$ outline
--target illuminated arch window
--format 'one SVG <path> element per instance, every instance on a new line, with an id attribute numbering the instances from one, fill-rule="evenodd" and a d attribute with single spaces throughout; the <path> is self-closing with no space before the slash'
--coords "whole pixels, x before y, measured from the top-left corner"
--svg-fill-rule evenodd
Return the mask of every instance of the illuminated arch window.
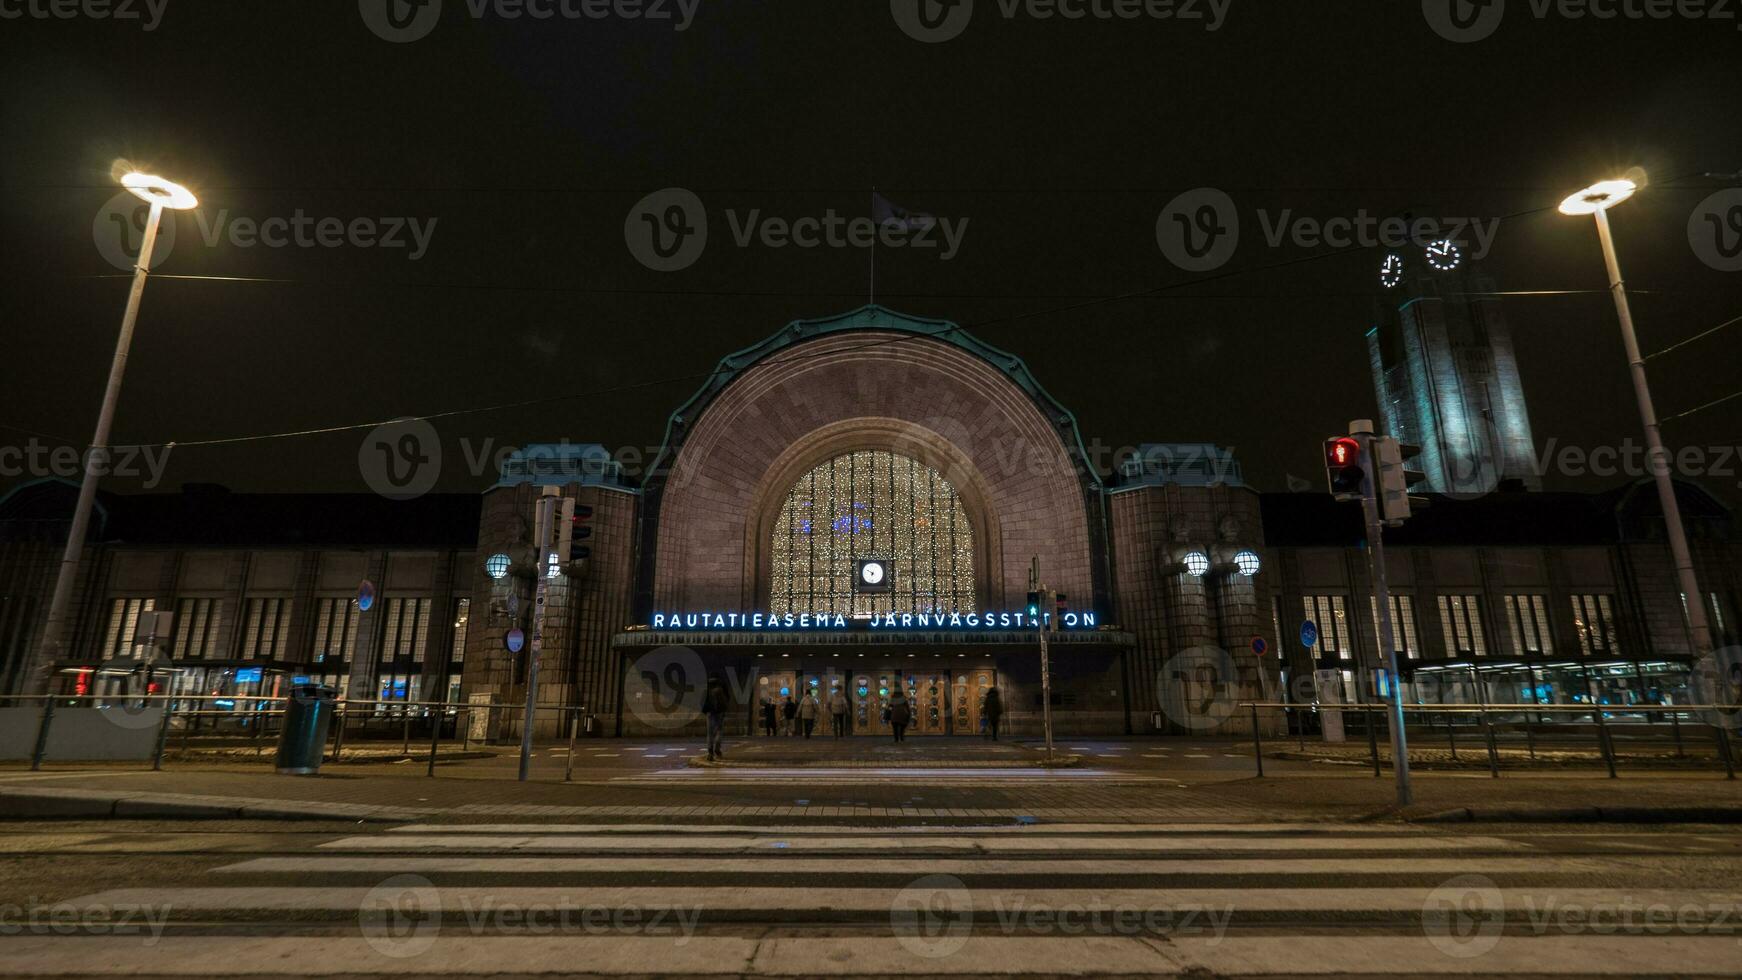
<path id="1" fill-rule="evenodd" d="M 801 477 L 788 492 L 773 530 L 770 593 L 771 612 L 863 614 L 889 612 L 968 611 L 975 608 L 973 530 L 955 488 L 934 469 L 910 458 L 883 451 L 860 451 L 834 458 Z M 882 593 L 853 593 L 854 561 L 879 557 L 892 563 L 893 589 Z"/>

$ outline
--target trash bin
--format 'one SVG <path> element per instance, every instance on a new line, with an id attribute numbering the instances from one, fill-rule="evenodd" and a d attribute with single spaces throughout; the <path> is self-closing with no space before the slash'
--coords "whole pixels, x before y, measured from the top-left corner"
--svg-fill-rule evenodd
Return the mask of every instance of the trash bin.
<path id="1" fill-rule="evenodd" d="M 326 738 L 334 709 L 335 693 L 332 688 L 314 684 L 299 684 L 293 686 L 285 703 L 282 727 L 275 760 L 276 769 L 279 774 L 310 775 L 317 773 L 323 760 Z"/>

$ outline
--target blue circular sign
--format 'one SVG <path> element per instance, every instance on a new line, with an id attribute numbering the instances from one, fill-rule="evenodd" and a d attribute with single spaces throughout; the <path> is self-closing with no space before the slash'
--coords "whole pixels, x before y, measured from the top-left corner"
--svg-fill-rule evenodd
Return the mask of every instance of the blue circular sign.
<path id="1" fill-rule="evenodd" d="M 512 653 L 519 653 L 524 648 L 525 640 L 525 635 L 523 630 L 519 628 L 509 629 L 504 638 L 506 649 Z"/>
<path id="2" fill-rule="evenodd" d="M 1311 620 L 1307 620 L 1302 623 L 1300 630 L 1300 638 L 1302 645 L 1308 648 L 1316 647 L 1319 639 L 1319 630 L 1315 622 Z"/>
<path id="3" fill-rule="evenodd" d="M 374 584 L 368 580 L 363 580 L 359 586 L 356 600 L 358 607 L 361 611 L 367 611 L 372 607 L 376 594 L 376 590 Z"/>
<path id="4" fill-rule="evenodd" d="M 1254 637 L 1251 642 L 1251 649 L 1255 655 L 1262 657 L 1267 650 L 1267 641 L 1262 637 Z"/>

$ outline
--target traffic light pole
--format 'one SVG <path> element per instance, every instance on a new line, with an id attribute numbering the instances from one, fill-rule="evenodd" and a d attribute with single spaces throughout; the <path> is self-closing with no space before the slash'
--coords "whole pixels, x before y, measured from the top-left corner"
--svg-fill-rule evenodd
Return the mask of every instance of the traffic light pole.
<path id="1" fill-rule="evenodd" d="M 1033 613 L 1035 618 L 1039 644 L 1043 707 L 1043 724 L 1047 764 L 1053 763 L 1053 729 L 1050 690 L 1050 671 L 1048 645 L 1048 627 L 1047 610 L 1051 604 L 1046 588 L 1038 582 L 1038 555 L 1031 559 L 1029 584 Z"/>
<path id="2" fill-rule="evenodd" d="M 519 781 L 527 781 L 529 777 L 536 703 L 538 673 L 543 641 L 543 630 L 550 575 L 549 562 L 553 526 L 556 520 L 558 496 L 546 495 L 540 497 L 535 504 L 537 516 L 534 526 L 537 530 L 534 601 L 532 631 L 527 653 L 526 692 L 518 776 Z"/>
<path id="3" fill-rule="evenodd" d="M 1377 441 L 1368 422 L 1366 432 L 1355 431 L 1361 427 L 1358 423 L 1351 426 L 1352 433 L 1362 442 L 1364 456 L 1369 463 L 1364 468 L 1362 500 L 1377 610 L 1381 650 L 1388 675 L 1388 710 L 1398 806 L 1406 806 L 1413 802 L 1403 713 L 1402 690 L 1389 597 L 1388 574 L 1384 551 L 1384 527 L 1376 491 L 1374 447 Z"/>

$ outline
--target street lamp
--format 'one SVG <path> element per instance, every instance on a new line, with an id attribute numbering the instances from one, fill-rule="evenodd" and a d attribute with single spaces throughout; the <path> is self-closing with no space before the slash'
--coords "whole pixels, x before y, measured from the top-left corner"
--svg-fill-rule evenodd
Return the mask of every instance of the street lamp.
<path id="1" fill-rule="evenodd" d="M 1632 180 L 1618 179 L 1600 182 L 1563 200 L 1558 210 L 1569 216 L 1593 215 L 1597 225 L 1639 408 L 1646 434 L 1648 454 L 1666 524 L 1669 541 L 1696 653 L 1704 656 L 1714 648 L 1671 476 L 1668 454 L 1664 448 L 1634 327 L 1607 213 L 1608 209 L 1630 198 L 1639 189 Z"/>
<path id="2" fill-rule="evenodd" d="M 86 453 L 83 477 L 42 636 L 41 657 L 44 668 L 50 664 L 59 647 L 61 623 L 64 618 L 81 557 L 99 477 L 108 462 L 108 440 L 142 296 L 163 211 L 193 209 L 199 202 L 189 189 L 157 176 L 131 171 L 120 177 L 120 183 L 129 191 L 149 204 L 150 208 L 106 388 L 90 450 Z"/>

